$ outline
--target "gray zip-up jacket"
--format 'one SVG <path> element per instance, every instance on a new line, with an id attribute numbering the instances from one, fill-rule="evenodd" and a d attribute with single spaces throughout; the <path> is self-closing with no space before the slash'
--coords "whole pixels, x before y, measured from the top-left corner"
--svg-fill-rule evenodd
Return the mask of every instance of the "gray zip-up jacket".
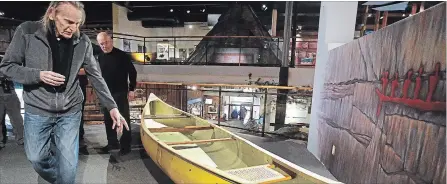
<path id="1" fill-rule="evenodd" d="M 23 98 L 26 112 L 39 115 L 48 116 L 58 116 L 73 113 L 81 110 L 83 98 L 84 98 L 82 93 L 77 76 L 82 64 L 90 81 L 91 81 L 96 93 L 99 98 L 101 105 L 110 110 L 117 107 L 103 78 L 98 64 L 93 55 L 93 51 L 90 39 L 86 35 L 82 33 L 78 36 L 73 35 L 74 43 L 74 47 L 72 63 L 69 77 L 65 90 L 61 92 L 57 92 L 53 86 L 43 83 L 40 79 L 40 71 L 52 71 L 52 52 L 42 23 L 35 21 L 27 21 L 18 26 L 11 42 L 5 53 L 4 57 L 0 64 L 0 72 L 5 75 L 13 81 L 23 84 L 24 90 Z"/>

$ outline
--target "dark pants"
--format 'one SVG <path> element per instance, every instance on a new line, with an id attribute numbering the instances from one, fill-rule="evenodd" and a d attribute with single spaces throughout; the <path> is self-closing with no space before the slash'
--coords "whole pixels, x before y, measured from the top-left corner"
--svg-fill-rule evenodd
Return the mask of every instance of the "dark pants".
<path id="1" fill-rule="evenodd" d="M 23 120 L 21 113 L 20 101 L 16 93 L 12 92 L 13 93 L 9 94 L 0 95 L 0 118 L 2 118 L 2 124 L 0 127 L 0 138 L 2 138 L 4 143 L 6 141 L 5 137 L 7 137 L 6 133 L 7 133 L 6 129 L 5 120 L 5 113 L 8 114 L 11 124 L 13 128 L 13 131 L 16 141 L 23 141 L 23 131 L 24 127 Z"/>
<path id="2" fill-rule="evenodd" d="M 79 132 L 79 138 L 82 139 L 84 138 L 84 133 L 85 135 L 84 128 L 84 110 L 86 99 L 86 90 L 87 84 L 80 82 L 80 86 L 84 96 L 84 101 L 82 102 L 81 119 L 80 127 Z"/>
<path id="3" fill-rule="evenodd" d="M 0 142 L 6 143 L 7 139 L 7 130 L 5 116 L 6 118 L 6 110 L 4 110 L 3 115 L 4 116 L 0 116 L 1 119 L 0 124 L 1 128 L 0 126 L 0 132 L 1 130 L 0 134 L 4 136 L 1 136 L 0 138 Z"/>
<path id="4" fill-rule="evenodd" d="M 24 120 L 25 118 L 25 150 L 28 160 L 31 162 L 34 169 L 42 178 L 51 183 L 64 184 L 74 184 L 77 172 L 79 143 L 79 129 L 81 116 L 81 112 L 74 113 L 55 117 L 48 117 L 25 112 Z M 50 147 L 53 139 L 55 146 L 54 153 L 52 153 Z"/>
<path id="5" fill-rule="evenodd" d="M 129 106 L 128 95 L 125 91 L 120 93 L 113 93 L 112 96 L 116 103 L 118 107 L 118 109 L 121 114 L 125 119 L 129 126 L 129 131 L 125 128 L 123 128 L 123 133 L 119 142 L 121 145 L 121 149 L 130 149 L 131 145 L 131 136 L 130 113 Z M 105 124 L 108 143 L 110 145 L 118 144 L 117 133 L 115 129 L 112 129 L 113 123 L 113 121 L 110 116 L 110 112 L 106 109 L 103 109 L 104 117 L 104 124 Z"/>

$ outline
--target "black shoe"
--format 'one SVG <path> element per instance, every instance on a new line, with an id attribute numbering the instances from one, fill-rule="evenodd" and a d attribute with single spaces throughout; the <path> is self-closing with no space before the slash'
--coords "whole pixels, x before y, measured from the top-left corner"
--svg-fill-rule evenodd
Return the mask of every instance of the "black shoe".
<path id="1" fill-rule="evenodd" d="M 89 155 L 89 153 L 87 147 L 88 146 L 81 146 L 83 147 L 79 147 L 79 155 Z"/>
<path id="2" fill-rule="evenodd" d="M 120 155 L 121 156 L 129 154 L 131 151 L 131 149 L 129 148 L 125 148 L 127 149 L 120 149 L 119 153 Z"/>
<path id="3" fill-rule="evenodd" d="M 116 150 L 120 149 L 120 148 L 119 144 L 107 144 L 109 145 L 103 147 L 103 148 L 100 149 L 103 153 L 107 153 L 112 150 Z"/>
<path id="4" fill-rule="evenodd" d="M 21 139 L 19 139 L 16 141 L 17 145 L 24 145 L 24 142 L 23 138 Z"/>

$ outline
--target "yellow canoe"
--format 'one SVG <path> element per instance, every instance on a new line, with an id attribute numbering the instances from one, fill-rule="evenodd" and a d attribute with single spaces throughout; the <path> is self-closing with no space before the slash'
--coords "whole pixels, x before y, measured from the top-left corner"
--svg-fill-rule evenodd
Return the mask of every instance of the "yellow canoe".
<path id="1" fill-rule="evenodd" d="M 205 183 L 297 183 L 340 183 L 324 177 L 300 167 L 267 151 L 260 147 L 216 125 L 212 124 L 205 120 L 171 106 L 160 99 L 154 94 L 150 94 L 142 113 L 140 131 L 142 142 L 147 153 L 156 164 L 176 183 L 186 183 L 190 184 Z"/>

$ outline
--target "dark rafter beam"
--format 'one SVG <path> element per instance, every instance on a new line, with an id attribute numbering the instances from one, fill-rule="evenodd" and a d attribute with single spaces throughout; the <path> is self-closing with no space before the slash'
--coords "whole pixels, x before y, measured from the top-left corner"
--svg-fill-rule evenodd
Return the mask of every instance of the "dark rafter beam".
<path id="1" fill-rule="evenodd" d="M 90 29 L 94 28 L 109 27 L 113 27 L 113 24 L 87 24 L 85 25 L 84 25 L 80 28 L 83 29 Z"/>

